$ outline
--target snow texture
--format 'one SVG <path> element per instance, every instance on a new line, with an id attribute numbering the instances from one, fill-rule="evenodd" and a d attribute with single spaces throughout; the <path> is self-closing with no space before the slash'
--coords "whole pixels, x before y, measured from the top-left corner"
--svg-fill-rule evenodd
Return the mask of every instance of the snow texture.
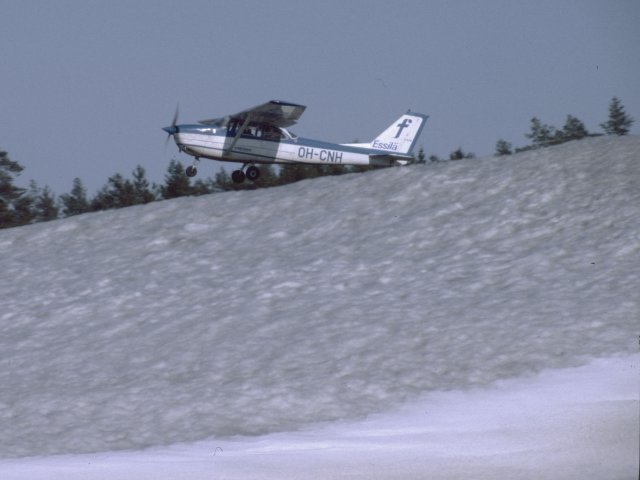
<path id="1" fill-rule="evenodd" d="M 0 461 L 2 479 L 21 480 L 59 478 L 70 480 L 126 479 L 171 480 L 178 478 L 210 480 L 214 478 L 237 479 L 398 479 L 544 479 L 578 480 L 591 479 L 635 479 L 637 475 L 638 425 L 637 377 L 640 364 L 640 354 L 630 356 L 601 359 L 579 368 L 547 370 L 530 379 L 505 380 L 485 389 L 431 393 L 413 403 L 383 414 L 371 415 L 366 420 L 315 425 L 293 432 L 155 447 L 142 451 L 37 457 Z"/>
<path id="2" fill-rule="evenodd" d="M 273 439 L 324 422 L 313 440 L 341 452 L 341 444 L 331 428 L 347 432 L 373 417 L 410 405 L 423 405 L 423 396 L 448 391 L 460 406 L 445 414 L 464 417 L 475 408 L 472 397 L 506 379 L 530 380 L 548 369 L 574 369 L 599 357 L 624 358 L 637 350 L 640 310 L 640 137 L 601 137 L 505 157 L 476 159 L 317 179 L 277 188 L 179 199 L 0 231 L 0 455 L 4 458 L 121 450 L 214 439 L 252 438 L 265 450 Z M 612 417 L 637 424 L 637 380 L 635 399 L 626 397 Z M 382 429 L 364 434 L 370 444 L 380 442 L 388 456 L 394 439 Z M 530 387 L 520 394 L 525 404 L 530 394 L 540 402 L 554 392 Z M 513 435 L 515 445 L 531 426 L 524 417 Z M 488 452 L 467 465 L 472 468 L 497 454 Z M 468 435 L 489 427 L 470 421 Z M 303 455 L 292 462 L 300 468 L 314 456 Z M 363 471 L 355 454 L 350 471 Z M 440 440 L 437 436 L 427 442 L 437 452 Z M 617 458 L 601 468 L 621 468 Z M 525 450 L 513 454 L 529 465 Z M 249 478 L 267 478 L 264 473 L 246 472 Z M 22 460 L 4 460 L 1 469 Z M 635 433 L 626 444 L 638 447 Z"/>

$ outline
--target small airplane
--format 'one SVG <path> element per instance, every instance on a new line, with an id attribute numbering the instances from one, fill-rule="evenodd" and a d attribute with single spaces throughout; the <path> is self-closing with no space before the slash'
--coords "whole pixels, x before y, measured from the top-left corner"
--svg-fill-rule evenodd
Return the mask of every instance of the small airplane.
<path id="1" fill-rule="evenodd" d="M 298 137 L 286 129 L 297 122 L 306 107 L 298 104 L 273 100 L 258 106 L 220 118 L 200 121 L 196 124 L 177 125 L 178 109 L 171 125 L 162 129 L 174 138 L 179 150 L 195 158 L 194 163 L 186 168 L 185 173 L 190 178 L 197 174 L 197 164 L 201 158 L 222 161 L 242 163 L 243 167 L 232 172 L 233 183 L 242 183 L 247 179 L 255 182 L 260 176 L 260 169 L 255 165 L 279 163 L 364 165 L 386 166 L 405 165 L 413 160 L 412 152 L 428 116 L 410 111 L 403 115 L 369 143 L 338 144 Z"/>

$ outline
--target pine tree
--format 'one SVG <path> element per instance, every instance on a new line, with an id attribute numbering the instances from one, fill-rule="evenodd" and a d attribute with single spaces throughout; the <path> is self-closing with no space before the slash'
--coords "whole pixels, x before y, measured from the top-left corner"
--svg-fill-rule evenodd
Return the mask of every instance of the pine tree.
<path id="1" fill-rule="evenodd" d="M 534 148 L 545 147 L 554 143 L 554 139 L 557 138 L 557 132 L 555 127 L 544 124 L 536 117 L 531 118 L 530 133 L 525 135 L 527 138 L 531 139 Z"/>
<path id="2" fill-rule="evenodd" d="M 561 132 L 560 136 L 563 142 L 574 140 L 579 140 L 590 135 L 586 128 L 584 124 L 578 119 L 572 115 L 568 115 L 564 126 Z"/>
<path id="3" fill-rule="evenodd" d="M 466 153 L 464 152 L 460 146 L 458 149 L 450 153 L 449 158 L 451 160 L 458 160 L 475 158 L 475 154 L 471 153 L 472 152 Z"/>
<path id="4" fill-rule="evenodd" d="M 135 198 L 135 204 L 145 204 L 155 200 L 155 196 L 147 179 L 145 169 L 139 165 L 133 170 L 133 187 Z"/>
<path id="5" fill-rule="evenodd" d="M 107 185 L 102 188 L 91 201 L 91 207 L 93 211 L 121 208 L 131 206 L 136 204 L 136 194 L 133 183 L 118 173 L 108 178 Z"/>
<path id="6" fill-rule="evenodd" d="M 204 195 L 221 191 L 218 186 L 214 180 L 210 178 L 203 179 L 199 179 L 195 181 L 192 187 L 192 195 L 197 196 Z"/>
<path id="7" fill-rule="evenodd" d="M 499 139 L 496 144 L 496 149 L 495 156 L 500 156 L 511 155 L 513 152 L 512 148 L 512 144 L 502 139 Z"/>
<path id="8" fill-rule="evenodd" d="M 116 174 L 108 179 L 109 190 L 109 194 L 113 202 L 113 208 L 121 208 L 134 205 L 136 204 L 136 193 L 133 184 L 130 180 L 124 178 L 124 176 L 120 174 Z"/>
<path id="9" fill-rule="evenodd" d="M 162 198 L 167 199 L 191 195 L 194 193 L 190 181 L 189 177 L 186 176 L 184 166 L 178 160 L 172 160 L 169 165 L 165 177 L 165 184 L 160 187 Z"/>
<path id="10" fill-rule="evenodd" d="M 11 160 L 8 156 L 7 152 L 0 150 L 0 228 L 6 228 L 30 223 L 32 219 L 31 210 L 32 198 L 25 194 L 26 190 L 14 185 L 14 179 L 25 169 L 18 162 Z"/>
<path id="11" fill-rule="evenodd" d="M 76 177 L 73 181 L 72 188 L 70 193 L 61 195 L 60 198 L 62 205 L 62 214 L 66 217 L 85 213 L 91 211 L 91 206 L 86 195 L 86 190 L 80 178 Z"/>
<path id="12" fill-rule="evenodd" d="M 33 192 L 32 196 L 33 200 L 32 205 L 32 209 L 33 221 L 37 222 L 41 222 L 54 220 L 59 217 L 59 208 L 56 201 L 55 196 L 49 187 L 38 188 L 34 181 L 32 183 L 32 188 Z"/>
<path id="13" fill-rule="evenodd" d="M 23 193 L 13 204 L 13 225 L 9 226 L 18 226 L 30 224 L 34 221 L 35 217 L 33 207 L 34 198 L 29 195 Z"/>
<path id="14" fill-rule="evenodd" d="M 232 180 L 230 176 L 225 169 L 221 168 L 218 171 L 215 176 L 214 183 L 216 184 L 216 188 L 221 191 L 227 191 L 233 189 L 233 184 Z"/>
<path id="15" fill-rule="evenodd" d="M 416 158 L 416 162 L 414 163 L 421 164 L 426 164 L 427 162 L 426 157 L 427 159 L 426 154 L 423 147 L 421 145 L 419 148 L 418 154 Z"/>
<path id="16" fill-rule="evenodd" d="M 122 175 L 116 174 L 108 180 L 112 186 L 112 193 L 117 201 L 117 207 L 120 208 L 138 204 L 138 196 L 136 190 L 132 181 L 123 177 Z"/>
<path id="17" fill-rule="evenodd" d="M 98 191 L 95 197 L 91 200 L 90 209 L 94 211 L 119 208 L 148 203 L 155 200 L 156 196 L 153 192 L 146 177 L 145 169 L 138 165 L 133 172 L 133 181 L 118 173 L 110 177 L 106 185 Z M 63 203 L 69 203 L 69 213 L 74 211 L 73 204 L 76 200 L 82 205 L 82 199 L 84 196 L 84 189 L 80 184 L 76 186 L 74 180 L 74 186 L 77 190 L 74 196 L 63 196 Z"/>
<path id="18" fill-rule="evenodd" d="M 114 202 L 110 194 L 107 186 L 103 186 L 90 201 L 90 211 L 98 211 L 111 209 L 115 208 Z"/>
<path id="19" fill-rule="evenodd" d="M 609 105 L 609 117 L 607 122 L 600 124 L 607 135 L 626 135 L 629 133 L 631 125 L 634 123 L 634 119 L 626 114 L 621 102 L 618 98 L 614 96 Z"/>

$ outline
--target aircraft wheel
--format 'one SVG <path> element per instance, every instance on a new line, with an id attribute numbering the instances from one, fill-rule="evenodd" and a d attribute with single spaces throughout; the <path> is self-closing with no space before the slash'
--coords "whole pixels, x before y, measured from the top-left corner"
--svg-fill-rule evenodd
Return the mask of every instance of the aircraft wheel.
<path id="1" fill-rule="evenodd" d="M 260 177 L 260 173 L 261 173 L 259 168 L 255 166 L 251 166 L 249 167 L 248 167 L 245 174 L 247 179 L 251 181 L 255 181 Z"/>
<path id="2" fill-rule="evenodd" d="M 241 170 L 236 170 L 232 172 L 232 180 L 235 184 L 239 184 L 244 182 L 245 178 L 245 173 Z"/>
<path id="3" fill-rule="evenodd" d="M 186 168 L 185 173 L 188 177 L 193 177 L 197 175 L 197 169 L 195 166 L 191 165 Z"/>

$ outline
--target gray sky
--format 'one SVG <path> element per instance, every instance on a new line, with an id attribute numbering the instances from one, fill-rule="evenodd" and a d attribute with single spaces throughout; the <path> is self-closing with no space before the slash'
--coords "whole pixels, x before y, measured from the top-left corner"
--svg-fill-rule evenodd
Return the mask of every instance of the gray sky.
<path id="1" fill-rule="evenodd" d="M 177 154 L 172 141 L 165 150 L 163 126 L 170 124 L 177 103 L 180 107 L 180 123 L 221 116 L 276 98 L 308 106 L 294 132 L 303 136 L 337 142 L 368 141 L 408 109 L 431 115 L 420 141 L 427 153 L 444 157 L 459 147 L 479 155 L 492 154 L 499 138 L 524 146 L 532 116 L 561 128 L 568 113 L 580 118 L 590 131 L 600 131 L 599 124 L 607 119 L 609 100 L 618 95 L 629 114 L 637 120 L 631 133 L 639 132 L 640 116 L 640 5 L 638 1 L 545 0 L 533 2 L 507 0 L 469 1 L 219 1 L 34 1 L 0 0 L 0 147 L 26 168 L 20 183 L 33 179 L 60 194 L 70 191 L 73 177 L 80 177 L 92 194 L 115 172 L 129 176 L 138 163 L 144 167 L 151 181 L 162 182 L 170 159 Z M 213 176 L 222 164 L 202 162 L 200 177 Z"/>

